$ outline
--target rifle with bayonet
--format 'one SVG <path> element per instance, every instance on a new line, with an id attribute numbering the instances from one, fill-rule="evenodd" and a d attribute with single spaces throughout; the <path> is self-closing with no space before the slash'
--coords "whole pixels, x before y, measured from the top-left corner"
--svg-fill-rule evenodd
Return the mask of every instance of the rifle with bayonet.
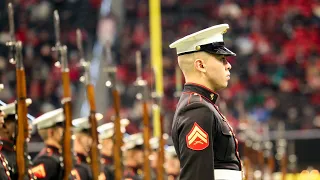
<path id="1" fill-rule="evenodd" d="M 107 74 L 108 72 L 109 79 L 106 83 L 107 87 L 111 88 L 113 99 L 113 106 L 115 111 L 114 122 L 114 136 L 115 134 L 114 143 L 114 152 L 113 150 L 114 159 L 115 179 L 119 180 L 122 179 L 123 173 L 122 175 L 123 170 L 122 163 L 121 157 L 122 159 L 121 148 L 122 144 L 123 146 L 123 141 L 122 137 L 123 137 L 121 130 L 120 119 L 121 121 L 120 112 L 120 96 L 116 86 L 116 72 L 117 70 L 115 66 L 110 66 L 106 68 Z M 106 46 L 106 50 L 107 60 L 111 61 L 112 57 L 111 56 L 111 48 L 109 43 L 107 43 Z"/>
<path id="2" fill-rule="evenodd" d="M 27 106 L 26 103 L 26 81 L 25 72 L 23 64 L 22 53 L 22 41 L 15 41 L 14 24 L 14 12 L 12 3 L 8 3 L 9 30 L 10 28 L 10 41 L 5 44 L 10 47 L 10 56 L 11 54 L 10 62 L 15 63 L 16 67 L 16 84 L 17 106 L 17 113 L 18 125 L 16 131 L 15 141 L 16 147 L 16 157 L 18 172 L 18 180 L 23 180 L 25 175 L 27 172 L 28 165 L 26 164 L 27 160 L 27 154 L 24 152 L 27 152 L 27 145 L 26 140 L 28 137 L 29 130 L 28 132 Z"/>
<path id="3" fill-rule="evenodd" d="M 164 171 L 165 156 L 165 152 L 164 147 L 166 143 L 167 137 L 166 140 L 164 136 L 163 118 L 164 118 L 162 114 L 161 113 L 161 106 L 162 98 L 155 90 L 152 94 L 153 101 L 154 101 L 152 106 L 153 108 L 153 112 L 160 112 L 158 113 L 153 113 L 154 122 L 160 122 L 160 128 L 159 132 L 160 136 L 159 135 L 159 140 L 158 157 L 156 179 L 158 180 L 162 180 L 164 179 L 165 169 Z M 152 68 L 154 73 L 154 77 L 155 77 L 155 70 L 156 69 Z M 177 93 L 177 97 L 181 95 Z M 153 79 L 155 79 L 156 82 L 156 78 Z M 180 91 L 175 91 L 178 92 Z"/>
<path id="4" fill-rule="evenodd" d="M 67 58 L 67 47 L 66 45 L 62 45 L 60 41 L 60 20 L 59 15 L 57 10 L 55 10 L 54 13 L 54 23 L 56 42 L 55 46 L 53 47 L 53 51 L 57 52 L 59 56 L 60 62 L 55 64 L 60 66 L 61 68 L 62 77 L 63 95 L 62 102 L 65 121 L 64 125 L 63 142 L 63 157 L 64 171 L 63 178 L 64 180 L 68 180 L 70 174 L 73 167 L 71 146 L 72 126 L 72 114 L 71 99 L 70 78 L 68 65 Z"/>
<path id="5" fill-rule="evenodd" d="M 143 108 L 143 129 L 144 149 L 144 164 L 143 168 L 144 174 L 144 180 L 150 180 L 151 176 L 151 173 L 150 168 L 151 168 L 149 159 L 150 153 L 150 146 L 149 142 L 150 138 L 150 124 L 148 106 L 147 102 L 148 98 L 148 90 L 147 83 L 142 77 L 142 71 L 141 56 L 141 52 L 137 50 L 136 55 L 136 60 L 137 78 L 135 82 L 135 85 L 140 88 L 141 91 L 139 99 L 141 99 Z"/>
<path id="6" fill-rule="evenodd" d="M 82 80 L 86 86 L 86 90 L 87 98 L 90 108 L 89 120 L 91 127 L 92 145 L 90 151 L 90 157 L 91 161 L 90 164 L 92 172 L 92 175 L 93 179 L 98 179 L 98 178 L 100 171 L 100 170 L 99 149 L 98 151 L 99 142 L 97 128 L 96 110 L 95 97 L 94 87 L 90 80 L 90 63 L 84 59 L 84 53 L 82 43 L 82 34 L 80 29 L 77 29 L 76 33 L 77 37 L 77 46 L 79 51 L 80 57 L 80 63 L 84 70 L 84 75 Z"/>

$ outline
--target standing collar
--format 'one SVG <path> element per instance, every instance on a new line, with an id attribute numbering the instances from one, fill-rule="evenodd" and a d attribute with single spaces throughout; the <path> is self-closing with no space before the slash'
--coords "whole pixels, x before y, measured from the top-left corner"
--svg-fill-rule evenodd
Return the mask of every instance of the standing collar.
<path id="1" fill-rule="evenodd" d="M 77 162 L 80 163 L 89 163 L 88 160 L 88 156 L 87 156 L 82 153 L 76 153 Z"/>
<path id="2" fill-rule="evenodd" d="M 46 149 L 47 153 L 60 154 L 61 154 L 62 151 L 58 148 L 54 146 L 50 145 L 46 145 Z"/>
<path id="3" fill-rule="evenodd" d="M 0 138 L 0 142 L 1 140 L 3 144 L 2 146 L 3 150 L 11 151 L 15 151 L 15 145 L 13 141 L 5 138 Z"/>
<path id="4" fill-rule="evenodd" d="M 202 85 L 194 83 L 186 83 L 184 87 L 184 88 L 183 92 L 187 92 L 196 93 L 204 97 L 209 101 L 214 104 L 215 104 L 219 95 L 210 89 Z"/>
<path id="5" fill-rule="evenodd" d="M 101 160 L 103 164 L 113 164 L 113 157 L 112 156 L 108 156 L 104 154 L 101 154 Z"/>

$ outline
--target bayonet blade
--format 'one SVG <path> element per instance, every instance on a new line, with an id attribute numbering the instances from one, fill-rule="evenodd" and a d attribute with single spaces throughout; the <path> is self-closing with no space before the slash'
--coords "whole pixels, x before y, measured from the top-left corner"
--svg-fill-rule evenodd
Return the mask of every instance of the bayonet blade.
<path id="1" fill-rule="evenodd" d="M 60 40 L 60 21 L 59 14 L 57 10 L 54 10 L 54 25 L 55 31 L 56 43 L 56 47 L 59 47 L 61 45 Z"/>

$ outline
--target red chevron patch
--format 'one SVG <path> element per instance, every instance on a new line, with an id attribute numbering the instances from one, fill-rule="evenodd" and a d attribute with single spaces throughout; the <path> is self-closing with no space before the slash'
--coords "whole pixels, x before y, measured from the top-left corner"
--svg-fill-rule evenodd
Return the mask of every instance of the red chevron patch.
<path id="1" fill-rule="evenodd" d="M 46 176 L 46 172 L 44 166 L 44 164 L 39 164 L 41 165 L 38 165 L 32 168 L 31 170 L 36 177 L 39 178 L 45 178 Z"/>
<path id="2" fill-rule="evenodd" d="M 187 134 L 186 139 L 187 147 L 193 150 L 203 150 L 209 146 L 209 138 L 207 132 L 206 132 L 195 122 L 190 132 Z"/>

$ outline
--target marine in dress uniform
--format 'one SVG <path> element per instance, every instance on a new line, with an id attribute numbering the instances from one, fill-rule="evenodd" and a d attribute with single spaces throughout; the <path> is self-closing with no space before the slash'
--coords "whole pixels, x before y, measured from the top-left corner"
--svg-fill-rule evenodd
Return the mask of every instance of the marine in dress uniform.
<path id="1" fill-rule="evenodd" d="M 106 123 L 98 127 L 99 137 L 100 143 L 102 148 L 101 149 L 101 160 L 100 158 L 101 165 L 102 179 L 113 180 L 114 180 L 114 171 L 113 150 L 114 138 L 113 140 L 114 134 L 114 124 L 115 123 L 111 122 L 110 123 Z M 120 123 L 121 125 L 121 130 L 123 134 L 125 131 L 126 126 L 130 123 L 128 119 L 121 119 Z"/>
<path id="2" fill-rule="evenodd" d="M 215 180 L 242 180 L 242 169 L 238 149 L 238 142 L 228 121 L 219 110 L 216 104 L 218 95 L 215 91 L 222 89 L 227 87 L 230 76 L 231 65 L 226 59 L 227 56 L 235 56 L 235 54 L 224 46 L 223 35 L 229 27 L 226 23 L 208 28 L 187 36 L 171 44 L 170 48 L 176 48 L 178 56 L 178 63 L 184 75 L 186 83 L 176 109 L 173 121 L 172 130 L 172 136 L 175 149 L 180 162 L 181 171 L 180 176 L 180 180 L 210 179 Z"/>
<path id="3" fill-rule="evenodd" d="M 84 118 L 73 119 L 72 123 L 74 127 L 75 137 L 73 142 L 73 146 L 76 159 L 76 162 L 74 166 L 74 169 L 72 169 L 71 174 L 75 180 L 91 180 L 93 179 L 92 175 L 92 171 L 90 166 L 91 160 L 89 156 L 89 154 L 92 144 L 91 128 L 90 124 L 89 119 L 88 117 L 82 117 Z M 97 112 L 96 117 L 97 121 L 101 120 L 103 117 L 103 115 L 98 113 Z"/>
<path id="4" fill-rule="evenodd" d="M 0 107 L 1 111 L 4 112 L 4 123 L 3 128 L 0 129 L 0 141 L 3 143 L 2 146 L 1 152 L 6 158 L 8 162 L 8 167 L 10 174 L 11 179 L 18 179 L 18 171 L 16 161 L 16 155 L 15 142 L 15 134 L 17 122 L 16 121 L 16 103 L 11 103 Z M 26 174 L 24 179 L 28 180 L 31 179 L 35 179 L 35 178 L 32 172 L 29 168 L 31 166 L 30 161 L 31 163 L 30 159 L 26 159 L 26 166 L 28 170 L 28 173 Z M 27 99 L 26 102 L 27 106 L 31 104 L 31 99 Z M 30 155 L 26 157 L 30 158 Z"/>
<path id="5" fill-rule="evenodd" d="M 11 180 L 10 175 L 8 164 L 8 162 L 4 155 L 3 156 L 1 149 L 2 151 L 2 144 L 3 144 L 0 140 L 0 179 L 7 180 Z M 3 111 L 0 110 L 0 130 L 2 131 L 4 123 L 4 115 Z"/>
<path id="6" fill-rule="evenodd" d="M 124 179 L 127 180 L 141 180 L 143 177 L 142 171 L 141 169 L 143 165 L 144 158 L 144 154 L 143 149 L 144 151 L 143 140 L 143 134 L 141 133 L 136 133 L 138 134 L 133 134 L 128 136 L 124 138 L 124 149 L 123 147 L 124 153 L 124 164 L 125 168 L 124 173 Z"/>
<path id="7" fill-rule="evenodd" d="M 46 113 L 33 120 L 33 125 L 37 125 L 38 132 L 42 139 L 44 140 L 45 146 L 34 159 L 33 162 L 32 171 L 37 178 L 41 180 L 59 180 L 63 178 L 63 173 L 64 169 L 63 167 L 62 150 L 63 128 L 64 117 L 62 108 L 60 108 Z"/>

